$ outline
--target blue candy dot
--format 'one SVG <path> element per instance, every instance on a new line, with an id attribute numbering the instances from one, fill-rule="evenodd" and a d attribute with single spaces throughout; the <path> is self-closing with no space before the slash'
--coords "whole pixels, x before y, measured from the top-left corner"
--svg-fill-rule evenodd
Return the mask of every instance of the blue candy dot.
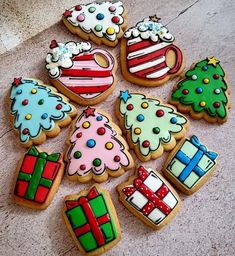
<path id="1" fill-rule="evenodd" d="M 17 92 L 18 95 L 22 93 L 22 90 L 20 89 L 18 89 Z"/>
<path id="2" fill-rule="evenodd" d="M 99 121 L 100 121 L 104 118 L 101 116 L 97 116 L 96 120 Z"/>
<path id="3" fill-rule="evenodd" d="M 201 87 L 197 87 L 196 89 L 196 93 L 200 94 L 201 92 L 202 94 L 203 90 Z"/>
<path id="4" fill-rule="evenodd" d="M 141 122 L 144 120 L 144 116 L 141 114 L 140 113 L 137 117 L 137 119 L 140 123 Z"/>
<path id="5" fill-rule="evenodd" d="M 97 19 L 99 20 L 103 20 L 104 19 L 104 15 L 102 13 L 98 13 L 96 16 Z"/>
<path id="6" fill-rule="evenodd" d="M 45 112 L 41 117 L 42 119 L 46 119 L 48 116 L 47 112 L 46 114 Z"/>
<path id="7" fill-rule="evenodd" d="M 204 71 L 208 70 L 208 66 L 203 66 L 202 69 Z"/>
<path id="8" fill-rule="evenodd" d="M 177 123 L 177 118 L 176 117 L 172 117 L 170 120 L 171 123 L 173 124 Z"/>
<path id="9" fill-rule="evenodd" d="M 93 148 L 96 144 L 95 140 L 91 139 L 90 138 L 87 142 L 87 146 L 90 148 Z"/>

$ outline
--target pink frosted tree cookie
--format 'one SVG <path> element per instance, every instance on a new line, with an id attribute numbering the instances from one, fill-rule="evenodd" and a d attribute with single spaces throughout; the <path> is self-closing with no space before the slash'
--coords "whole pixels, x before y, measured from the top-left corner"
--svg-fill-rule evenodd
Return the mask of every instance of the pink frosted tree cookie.
<path id="1" fill-rule="evenodd" d="M 66 157 L 66 161 L 68 162 L 67 169 L 67 175 L 73 180 L 77 180 L 83 183 L 87 182 L 93 179 L 97 182 L 102 182 L 107 180 L 109 175 L 115 177 L 122 175 L 126 169 L 133 167 L 133 160 L 128 151 L 128 145 L 122 137 L 120 128 L 112 122 L 111 118 L 104 112 L 88 106 L 78 118 L 73 129 L 72 134 L 68 141 L 69 148 Z"/>

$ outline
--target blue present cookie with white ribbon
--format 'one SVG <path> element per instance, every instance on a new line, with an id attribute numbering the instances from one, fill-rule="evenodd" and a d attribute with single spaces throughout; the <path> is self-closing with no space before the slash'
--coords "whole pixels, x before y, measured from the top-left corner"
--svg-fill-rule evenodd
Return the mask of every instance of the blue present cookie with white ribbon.
<path id="1" fill-rule="evenodd" d="M 202 145 L 199 139 L 194 135 L 189 139 L 183 139 L 179 144 L 170 154 L 163 168 L 163 172 L 166 177 L 180 190 L 186 194 L 191 194 L 198 190 L 207 180 L 211 176 L 215 169 L 217 164 L 216 160 L 218 155 L 217 153 L 209 151 L 206 146 Z"/>

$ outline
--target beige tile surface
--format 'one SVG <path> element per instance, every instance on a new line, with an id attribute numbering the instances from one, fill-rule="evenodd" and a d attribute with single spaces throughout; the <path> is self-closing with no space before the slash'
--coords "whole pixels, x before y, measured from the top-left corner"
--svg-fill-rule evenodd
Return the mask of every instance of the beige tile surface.
<path id="1" fill-rule="evenodd" d="M 12 10 L 11 16 L 23 17 L 22 10 L 18 5 L 24 5 L 26 10 L 37 6 L 34 17 L 30 17 L 30 26 L 39 20 L 43 21 L 48 16 L 43 5 L 49 6 L 51 27 L 45 30 L 35 30 L 35 26 L 27 31 L 26 25 L 22 38 L 24 42 L 11 50 L 1 55 L 0 78 L 0 167 L 0 255 L 12 256 L 19 255 L 79 255 L 71 237 L 64 224 L 61 212 L 62 202 L 65 195 L 78 192 L 84 188 L 88 188 L 91 184 L 82 185 L 71 182 L 65 177 L 52 203 L 47 210 L 39 212 L 15 205 L 12 201 L 13 179 L 17 161 L 25 150 L 21 147 L 13 133 L 11 124 L 8 118 L 7 93 L 13 77 L 21 76 L 38 78 L 49 82 L 44 60 L 51 38 L 59 41 L 80 40 L 68 32 L 62 23 L 58 22 L 60 15 L 54 10 L 62 10 L 69 6 L 69 1 L 15 1 L 19 11 Z M 234 162 L 235 113 L 231 109 L 228 122 L 222 125 L 212 125 L 205 122 L 190 119 L 191 123 L 189 134 L 195 134 L 212 150 L 219 151 L 219 166 L 207 184 L 194 195 L 187 197 L 180 194 L 183 201 L 183 208 L 172 222 L 160 231 L 154 232 L 139 221 L 120 204 L 114 187 L 125 180 L 133 171 L 126 173 L 121 177 L 107 181 L 103 186 L 109 190 L 117 211 L 122 229 L 122 241 L 105 255 L 177 255 L 222 255 L 231 256 L 235 254 L 234 233 L 234 186 L 235 182 L 234 169 Z M 185 52 L 187 69 L 195 61 L 213 55 L 220 59 L 230 82 L 232 90 L 232 103 L 235 99 L 234 80 L 235 4 L 233 0 L 213 1 L 202 0 L 196 1 L 179 1 L 133 0 L 124 1 L 129 13 L 129 24 L 134 25 L 139 19 L 157 13 L 175 36 L 178 44 Z M 118 70 L 119 83 L 113 94 L 108 97 L 106 101 L 97 105 L 112 115 L 115 121 L 114 110 L 114 103 L 121 90 L 126 89 L 143 92 L 160 97 L 167 101 L 173 86 L 177 79 L 173 80 L 158 88 L 143 88 L 126 82 Z M 64 141 L 70 129 L 64 129 L 59 136 L 44 143 L 43 147 L 53 151 L 65 151 Z M 160 170 L 168 153 L 164 153 L 162 157 L 154 161 L 149 161 L 146 165 Z M 21 35 L 18 28 L 5 38 L 12 46 Z M 3 29 L 17 28 L 5 14 L 6 8 L 2 15 L 6 21 Z M 119 46 L 114 49 L 108 49 L 119 59 Z M 12 9 L 8 5 L 8 1 L 2 1 L 6 7 Z M 32 35 L 36 35 L 25 41 L 24 40 Z M 81 112 L 81 107 L 77 106 Z"/>

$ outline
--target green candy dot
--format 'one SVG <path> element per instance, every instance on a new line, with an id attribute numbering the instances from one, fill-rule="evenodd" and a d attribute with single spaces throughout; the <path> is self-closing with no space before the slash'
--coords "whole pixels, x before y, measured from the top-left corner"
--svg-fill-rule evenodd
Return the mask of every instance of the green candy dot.
<path id="1" fill-rule="evenodd" d="M 44 102 L 43 98 L 42 100 L 41 98 L 38 102 L 39 105 L 42 105 Z"/>
<path id="2" fill-rule="evenodd" d="M 153 133 L 155 134 L 159 134 L 160 132 L 160 128 L 156 127 L 153 128 Z"/>
<path id="3" fill-rule="evenodd" d="M 74 154 L 74 158 L 79 159 L 82 155 L 80 151 L 76 151 Z"/>
<path id="4" fill-rule="evenodd" d="M 95 28 L 96 31 L 98 32 L 102 30 L 102 25 L 96 25 Z"/>
<path id="5" fill-rule="evenodd" d="M 91 7 L 88 9 L 90 13 L 91 13 L 95 12 L 96 8 L 95 7 Z"/>
<path id="6" fill-rule="evenodd" d="M 101 160 L 99 158 L 95 158 L 93 161 L 93 165 L 97 167 L 101 165 Z"/>

